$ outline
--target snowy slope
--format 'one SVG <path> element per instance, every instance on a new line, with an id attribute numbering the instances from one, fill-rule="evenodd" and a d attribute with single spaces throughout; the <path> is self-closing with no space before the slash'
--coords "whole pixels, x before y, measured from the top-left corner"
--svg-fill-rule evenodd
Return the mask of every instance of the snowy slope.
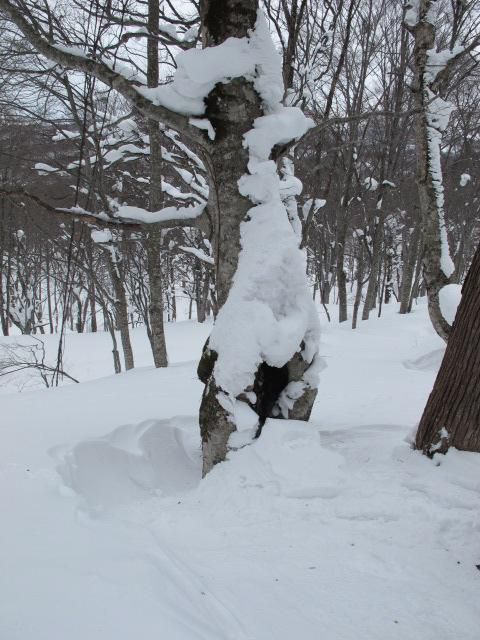
<path id="1" fill-rule="evenodd" d="M 327 363 L 311 424 L 270 420 L 256 444 L 241 449 L 200 482 L 200 448 L 195 414 L 202 388 L 195 376 L 195 362 L 209 328 L 186 322 L 168 328 L 172 365 L 167 371 L 148 368 L 51 390 L 1 396 L 0 493 L 3 507 L 0 534 L 0 640 L 122 640 L 159 638 L 169 640 L 369 640 L 477 640 L 480 620 L 478 601 L 480 550 L 480 455 L 451 451 L 438 465 L 410 449 L 405 439 L 419 417 L 438 367 L 442 345 L 430 328 L 424 305 L 406 318 L 387 308 L 385 317 L 362 323 L 358 330 L 323 322 L 321 353 Z M 101 336 L 72 336 L 69 358 L 81 380 L 110 368 L 108 348 L 101 363 Z"/>

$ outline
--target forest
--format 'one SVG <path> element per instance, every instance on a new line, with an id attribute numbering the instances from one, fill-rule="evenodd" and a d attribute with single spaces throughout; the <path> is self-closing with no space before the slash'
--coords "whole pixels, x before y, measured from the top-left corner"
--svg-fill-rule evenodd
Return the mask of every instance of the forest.
<path id="1" fill-rule="evenodd" d="M 0 638 L 7 640 L 115 640 L 156 635 L 175 640 L 284 640 L 298 633 L 302 639 L 351 640 L 472 640 L 478 638 L 480 455 L 480 5 L 471 0 L 0 0 L 0 427 L 4 449 L 0 461 L 6 518 L 0 585 Z"/>

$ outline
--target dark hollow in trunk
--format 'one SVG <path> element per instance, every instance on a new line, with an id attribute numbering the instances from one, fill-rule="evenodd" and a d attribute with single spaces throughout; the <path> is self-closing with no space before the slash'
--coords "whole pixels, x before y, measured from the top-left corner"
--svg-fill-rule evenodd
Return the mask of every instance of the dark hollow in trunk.
<path id="1" fill-rule="evenodd" d="M 255 378 L 254 389 L 256 396 L 255 410 L 259 417 L 258 425 L 255 437 L 258 438 L 262 431 L 264 425 L 267 418 L 273 416 L 273 410 L 278 400 L 281 393 L 285 388 L 289 381 L 289 377 L 288 364 L 280 368 L 271 366 L 264 362 L 259 367 Z"/>

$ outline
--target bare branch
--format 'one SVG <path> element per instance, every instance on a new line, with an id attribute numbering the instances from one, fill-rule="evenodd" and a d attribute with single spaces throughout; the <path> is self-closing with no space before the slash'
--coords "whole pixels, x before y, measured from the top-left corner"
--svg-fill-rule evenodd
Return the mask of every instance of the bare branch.
<path id="1" fill-rule="evenodd" d="M 149 118 L 163 123 L 180 132 L 193 141 L 203 146 L 207 145 L 206 139 L 198 129 L 189 124 L 188 116 L 177 113 L 163 106 L 153 104 L 153 102 L 141 94 L 134 83 L 126 77 L 110 68 L 105 62 L 76 54 L 56 46 L 43 37 L 39 32 L 9 0 L 0 0 L 0 8 L 20 30 L 37 52 L 66 69 L 74 69 L 93 76 L 125 97 L 144 115 Z"/>

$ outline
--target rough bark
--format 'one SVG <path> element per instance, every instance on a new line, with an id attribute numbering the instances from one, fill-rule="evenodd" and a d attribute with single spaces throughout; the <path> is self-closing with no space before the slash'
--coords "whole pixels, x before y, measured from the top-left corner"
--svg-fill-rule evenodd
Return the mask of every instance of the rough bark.
<path id="1" fill-rule="evenodd" d="M 441 366 L 418 428 L 415 447 L 431 457 L 434 453 L 446 453 L 450 446 L 463 450 L 480 452 L 480 246 L 476 253 L 462 290 L 462 296 Z"/>
<path id="2" fill-rule="evenodd" d="M 237 269 L 240 250 L 240 226 L 254 204 L 238 192 L 238 180 L 248 172 L 248 152 L 244 145 L 243 135 L 252 129 L 254 120 L 263 115 L 262 103 L 251 82 L 239 77 L 228 83 L 218 84 L 206 99 L 206 114 L 215 131 L 215 152 L 208 158 L 210 187 L 209 212 L 212 218 L 216 292 L 218 309 L 225 304 Z M 213 465 L 225 459 L 227 454 L 229 437 L 236 428 L 231 408 L 220 400 L 222 391 L 216 383 L 214 369 L 216 353 L 209 349 L 207 343 L 199 367 L 199 376 L 205 385 L 200 411 L 200 423 L 203 453 L 203 474 L 207 473 Z M 211 0 L 202 3 L 203 41 L 205 45 L 218 45 L 229 37 L 245 37 L 254 26 L 257 18 L 258 0 Z M 253 388 L 256 393 L 256 401 L 252 408 L 259 414 L 259 432 L 266 418 L 271 416 L 278 398 L 289 382 L 300 379 L 308 366 L 300 355 L 300 351 L 280 369 L 269 367 L 267 363 L 261 363 L 256 373 Z M 317 390 L 310 389 L 304 395 L 296 400 L 289 414 L 290 418 L 307 419 Z"/>

